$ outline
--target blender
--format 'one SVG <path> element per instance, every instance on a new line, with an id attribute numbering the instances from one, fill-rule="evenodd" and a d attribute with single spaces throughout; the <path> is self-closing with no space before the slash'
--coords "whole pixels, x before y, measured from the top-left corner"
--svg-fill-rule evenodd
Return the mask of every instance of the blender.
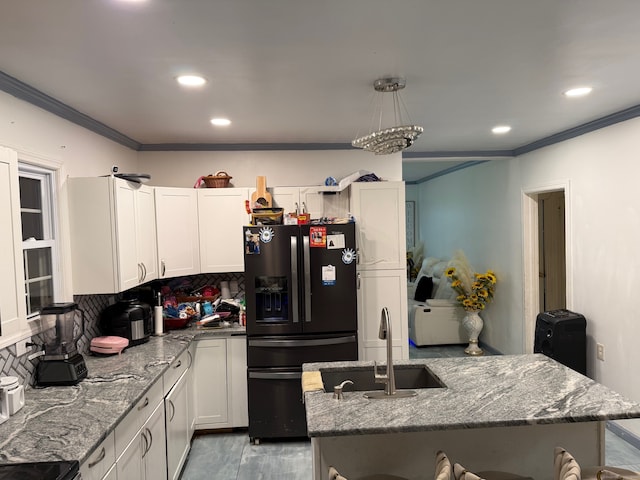
<path id="1" fill-rule="evenodd" d="M 88 375 L 84 359 L 77 349 L 77 342 L 84 332 L 84 311 L 80 309 L 76 303 L 71 302 L 67 303 L 54 303 L 41 309 L 41 318 L 45 321 L 52 319 L 55 323 L 55 334 L 46 338 L 43 346 L 44 352 L 37 367 L 36 384 L 40 386 L 69 385 L 75 385 Z M 76 317 L 80 313 L 79 334 L 74 336 Z"/>

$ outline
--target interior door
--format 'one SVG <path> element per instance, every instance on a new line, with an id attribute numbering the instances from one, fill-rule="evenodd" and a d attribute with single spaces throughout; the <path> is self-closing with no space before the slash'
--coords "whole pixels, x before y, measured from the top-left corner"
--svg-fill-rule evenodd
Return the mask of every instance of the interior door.
<path id="1" fill-rule="evenodd" d="M 540 276 L 540 312 L 566 308 L 566 285 L 565 230 L 565 199 L 563 190 L 541 194 L 538 198 L 539 212 L 539 244 L 540 248 L 539 257 L 540 264 L 539 268 Z"/>

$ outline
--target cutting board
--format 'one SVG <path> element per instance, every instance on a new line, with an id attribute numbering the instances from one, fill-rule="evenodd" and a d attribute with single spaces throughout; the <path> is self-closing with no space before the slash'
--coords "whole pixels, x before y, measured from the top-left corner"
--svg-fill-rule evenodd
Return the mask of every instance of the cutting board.
<path id="1" fill-rule="evenodd" d="M 271 194 L 267 191 L 266 186 L 266 176 L 256 176 L 256 191 L 252 194 L 251 199 L 252 208 L 255 208 L 257 204 L 261 206 L 261 208 L 268 208 L 272 207 L 272 198 Z"/>

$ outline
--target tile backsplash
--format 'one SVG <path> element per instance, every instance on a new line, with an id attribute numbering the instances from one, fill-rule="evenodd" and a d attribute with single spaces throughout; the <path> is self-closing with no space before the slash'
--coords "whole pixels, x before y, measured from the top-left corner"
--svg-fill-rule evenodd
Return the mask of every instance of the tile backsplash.
<path id="1" fill-rule="evenodd" d="M 104 308 L 126 295 L 130 295 L 134 291 L 128 291 L 118 295 L 82 295 L 74 296 L 74 300 L 85 313 L 85 324 L 84 333 L 78 343 L 78 351 L 83 354 L 88 354 L 91 339 L 102 334 L 99 327 L 100 314 Z M 33 351 L 21 356 L 17 356 L 16 345 L 12 345 L 0 350 L 0 376 L 17 376 L 24 385 L 32 385 L 34 381 L 34 375 L 38 359 L 29 360 L 28 357 Z M 239 289 L 236 298 L 244 298 L 244 273 L 230 273 L 228 274 L 204 274 L 177 278 L 154 282 L 153 287 L 156 288 L 161 285 L 167 285 L 174 287 L 180 285 L 189 285 L 191 289 L 195 290 L 207 285 L 214 285 L 219 288 L 221 281 L 237 281 Z M 54 329 L 46 331 L 32 337 L 31 342 L 41 344 L 50 336 L 55 334 Z M 141 292 L 148 289 L 143 288 Z"/>

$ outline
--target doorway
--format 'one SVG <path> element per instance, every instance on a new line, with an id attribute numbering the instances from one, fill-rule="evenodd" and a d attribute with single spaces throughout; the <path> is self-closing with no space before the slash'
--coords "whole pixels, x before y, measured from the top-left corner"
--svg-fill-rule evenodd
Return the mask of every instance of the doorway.
<path id="1" fill-rule="evenodd" d="M 538 194 L 538 220 L 539 258 L 539 276 L 540 308 L 541 312 L 566 308 L 566 276 L 565 233 L 565 203 L 564 190 Z"/>
<path id="2" fill-rule="evenodd" d="M 571 272 L 570 226 L 569 184 L 562 184 L 528 189 L 523 192 L 523 255 L 524 319 L 523 352 L 533 353 L 536 317 L 540 312 L 563 308 L 570 308 L 572 290 L 569 272 Z"/>

